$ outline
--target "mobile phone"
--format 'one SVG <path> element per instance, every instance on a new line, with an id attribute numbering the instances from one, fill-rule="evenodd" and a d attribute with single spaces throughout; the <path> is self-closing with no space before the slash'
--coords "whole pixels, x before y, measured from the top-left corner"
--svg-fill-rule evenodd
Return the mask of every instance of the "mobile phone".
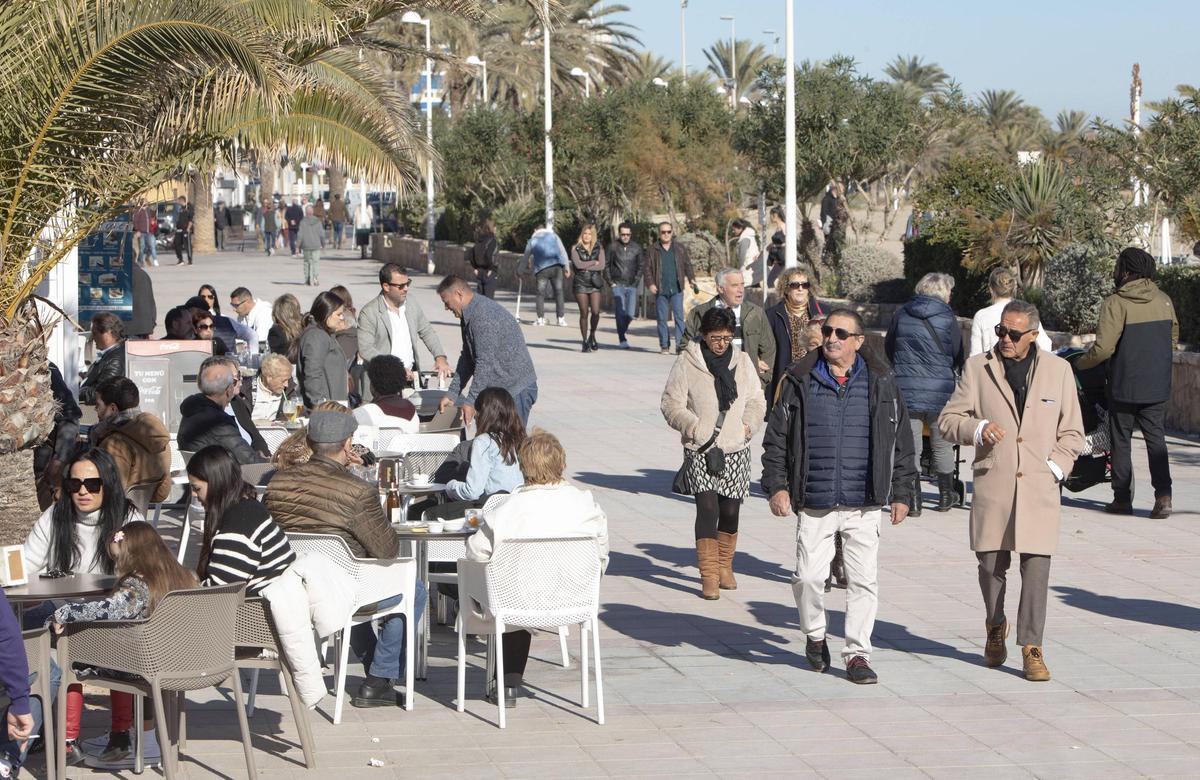
<path id="1" fill-rule="evenodd" d="M 43 579 L 56 579 L 65 577 L 67 573 L 57 570 L 50 570 L 39 573 L 39 577 Z"/>

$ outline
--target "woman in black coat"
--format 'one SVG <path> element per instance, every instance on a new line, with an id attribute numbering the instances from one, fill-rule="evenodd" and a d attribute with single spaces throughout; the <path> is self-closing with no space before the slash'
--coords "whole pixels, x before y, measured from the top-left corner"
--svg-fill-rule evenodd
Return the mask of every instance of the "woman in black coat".
<path id="1" fill-rule="evenodd" d="M 776 281 L 776 293 L 781 301 L 767 310 L 767 315 L 775 340 L 776 347 L 774 368 L 766 399 L 769 412 L 774 402 L 777 388 L 788 367 L 808 352 L 808 338 L 805 332 L 810 321 L 823 319 L 825 315 L 816 297 L 808 270 L 800 265 L 782 272 Z"/>

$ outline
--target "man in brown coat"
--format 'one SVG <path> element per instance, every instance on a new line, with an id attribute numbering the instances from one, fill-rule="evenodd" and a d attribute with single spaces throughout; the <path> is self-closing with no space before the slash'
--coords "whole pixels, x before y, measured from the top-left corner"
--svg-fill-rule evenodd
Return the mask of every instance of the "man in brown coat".
<path id="1" fill-rule="evenodd" d="M 89 435 L 92 445 L 104 450 L 113 458 L 126 490 L 135 485 L 156 482 L 157 486 L 151 498 L 152 502 L 161 502 L 167 498 L 172 485 L 170 473 L 171 462 L 170 435 L 164 423 L 154 414 L 143 412 L 139 409 L 140 395 L 136 383 L 124 377 L 112 377 L 101 382 L 96 388 L 95 407 L 99 423 L 91 428 Z"/>
<path id="2" fill-rule="evenodd" d="M 984 665 L 1000 667 L 1008 657 L 1005 642 L 1009 628 L 1004 611 L 1005 580 L 1013 551 L 1019 553 L 1022 584 L 1017 622 L 1017 643 L 1022 646 L 1024 674 L 1029 681 L 1050 680 L 1042 650 L 1050 561 L 1057 545 L 1061 507 L 1060 483 L 1070 472 L 1083 446 L 1083 425 L 1071 366 L 1059 357 L 1034 347 L 1041 319 L 1035 306 L 1014 300 L 1006 305 L 996 331 L 999 341 L 993 350 L 971 357 L 964 367 L 963 380 L 939 415 L 938 427 L 945 440 L 975 447 L 974 488 L 970 520 L 971 549 L 977 553 L 979 580 L 987 614 Z"/>

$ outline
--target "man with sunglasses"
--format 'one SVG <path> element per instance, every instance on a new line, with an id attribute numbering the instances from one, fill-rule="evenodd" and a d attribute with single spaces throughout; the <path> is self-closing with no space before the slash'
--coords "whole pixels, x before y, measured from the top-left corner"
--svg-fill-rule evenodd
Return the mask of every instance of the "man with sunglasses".
<path id="1" fill-rule="evenodd" d="M 358 351 L 365 363 L 382 354 L 394 355 L 402 361 L 415 387 L 420 385 L 416 380 L 421 368 L 421 359 L 416 346 L 418 337 L 434 357 L 434 368 L 442 378 L 449 378 L 453 373 L 439 338 L 423 310 L 416 302 L 407 300 L 411 280 L 404 268 L 394 263 L 386 263 L 379 271 L 380 294 L 364 305 L 358 315 Z M 370 386 L 364 386 L 364 401 L 371 398 Z"/>
<path id="2" fill-rule="evenodd" d="M 764 443 L 762 484 L 774 515 L 784 517 L 798 513 L 797 562 L 792 581 L 802 629 L 806 635 L 806 657 L 814 671 L 823 672 L 830 666 L 824 605 L 825 584 L 835 552 L 835 535 L 843 541 L 847 594 L 843 658 L 848 679 L 857 684 L 874 684 L 879 679 L 869 664 L 873 626 L 878 605 L 877 566 L 882 507 L 890 503 L 892 525 L 899 525 L 908 514 L 917 469 L 907 413 L 889 365 L 872 350 L 861 350 L 866 337 L 861 317 L 853 310 L 832 310 L 822 328 L 822 345 L 791 365 L 781 380 L 776 403 L 769 417 Z"/>
<path id="3" fill-rule="evenodd" d="M 668 318 L 674 316 L 676 349 L 677 354 L 683 352 L 685 320 L 683 305 L 683 291 L 689 282 L 695 295 L 699 292 L 693 268 L 687 248 L 681 243 L 674 243 L 674 227 L 668 222 L 661 222 L 658 228 L 658 240 L 649 249 L 644 266 L 644 279 L 647 289 L 655 297 L 660 353 L 670 354 L 670 333 L 668 327 Z"/>
<path id="4" fill-rule="evenodd" d="M 124 324 L 116 315 L 109 312 L 100 312 L 93 317 L 90 325 L 92 341 L 97 351 L 94 359 L 79 389 L 78 398 L 80 405 L 94 405 L 98 385 L 105 380 L 113 377 L 124 376 L 125 370 Z"/>
<path id="5" fill-rule="evenodd" d="M 620 348 L 630 349 L 627 339 L 627 328 L 634 318 L 636 310 L 637 285 L 643 273 L 643 249 L 639 243 L 632 240 L 633 230 L 632 224 L 626 221 L 621 223 L 618 228 L 618 239 L 610 244 L 606 252 L 607 263 L 604 272 L 605 278 L 612 285 L 615 308 L 615 318 Z"/>
<path id="6" fill-rule="evenodd" d="M 1056 549 L 1061 511 L 1061 481 L 1069 474 L 1083 446 L 1083 427 L 1073 371 L 1066 361 L 1035 346 L 1041 320 L 1036 306 L 1014 299 L 1006 305 L 995 331 L 999 341 L 992 350 L 967 359 L 961 382 L 939 415 L 937 428 L 948 442 L 974 446 L 973 495 L 970 518 L 970 543 L 978 562 L 978 577 L 986 610 L 984 665 L 999 668 L 1007 658 L 1006 638 L 1009 632 L 1004 607 L 1006 576 L 1014 552 L 1020 555 L 1021 590 L 1017 622 L 1017 644 L 1022 646 L 1024 676 L 1031 681 L 1050 680 L 1042 650 L 1050 561 Z"/>

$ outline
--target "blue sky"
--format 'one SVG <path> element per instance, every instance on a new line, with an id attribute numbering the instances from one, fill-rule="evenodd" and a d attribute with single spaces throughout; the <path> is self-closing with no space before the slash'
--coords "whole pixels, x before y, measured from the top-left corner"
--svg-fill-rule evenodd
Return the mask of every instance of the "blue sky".
<path id="1" fill-rule="evenodd" d="M 1060 109 L 1076 109 L 1116 122 L 1127 115 L 1130 68 L 1139 61 L 1147 100 L 1173 95 L 1176 83 L 1200 84 L 1200 2 L 1153 0 L 1041 0 L 1007 0 L 1003 2 L 924 0 L 839 2 L 795 0 L 797 61 L 843 53 L 856 57 L 863 71 L 876 77 L 897 54 L 918 55 L 943 67 L 971 96 L 987 89 L 1012 89 L 1052 119 Z M 688 71 L 706 67 L 703 49 L 730 34 L 730 24 L 719 17 L 734 15 L 738 38 L 750 38 L 771 48 L 772 37 L 761 32 L 766 28 L 780 31 L 779 55 L 783 55 L 784 0 L 689 0 L 686 17 Z M 619 18 L 637 26 L 644 47 L 678 63 L 680 51 L 680 0 L 623 0 L 632 10 Z"/>

